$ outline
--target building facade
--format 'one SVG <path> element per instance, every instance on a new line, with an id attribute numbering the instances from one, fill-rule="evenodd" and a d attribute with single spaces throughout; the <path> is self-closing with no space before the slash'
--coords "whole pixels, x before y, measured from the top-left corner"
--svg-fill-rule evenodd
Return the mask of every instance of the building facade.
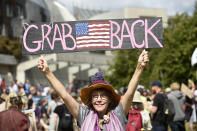
<path id="1" fill-rule="evenodd" d="M 40 0 L 38 1 L 34 0 L 24 1 L 25 6 L 20 8 L 26 10 L 19 13 L 25 18 L 20 21 L 21 26 L 19 27 L 21 28 L 23 27 L 23 23 L 27 23 L 27 27 L 29 23 L 44 22 L 57 22 L 68 21 L 85 20 L 108 19 L 118 19 L 131 18 L 154 17 L 163 17 L 163 26 L 166 27 L 167 25 L 167 12 L 163 9 L 138 8 L 126 8 L 120 9 L 113 11 L 107 11 L 95 10 L 83 9 L 79 7 L 73 7 L 72 13 L 62 4 L 55 0 Z M 78 86 L 82 87 L 88 84 L 90 76 L 99 70 L 103 70 L 107 69 L 108 62 L 113 62 L 113 56 L 111 51 L 99 51 L 95 52 L 72 53 L 60 54 L 49 54 L 44 56 L 48 61 L 51 69 L 57 77 L 64 85 L 70 87 L 73 83 L 73 78 Z M 38 54 L 33 56 L 29 56 L 25 59 L 16 65 L 16 77 L 18 81 L 23 82 L 28 78 L 33 84 L 37 84 L 46 83 L 46 80 L 40 72 L 38 71 L 37 66 Z M 3 28 L 4 24 L 1 24 L 0 29 L 0 33 L 2 36 Z M 17 33 L 20 34 L 22 37 L 22 33 Z M 7 0 L 3 0 L 4 2 Z M 7 28 L 3 30 L 7 30 Z M 20 36 L 17 37 L 21 38 Z"/>

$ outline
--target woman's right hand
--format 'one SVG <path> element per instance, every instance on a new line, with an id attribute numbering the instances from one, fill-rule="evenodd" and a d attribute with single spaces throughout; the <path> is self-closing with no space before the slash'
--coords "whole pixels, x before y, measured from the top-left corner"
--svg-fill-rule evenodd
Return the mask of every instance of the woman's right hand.
<path id="1" fill-rule="evenodd" d="M 46 74 L 50 72 L 47 62 L 42 55 L 40 58 L 39 56 L 38 63 L 38 69 L 45 74 Z"/>

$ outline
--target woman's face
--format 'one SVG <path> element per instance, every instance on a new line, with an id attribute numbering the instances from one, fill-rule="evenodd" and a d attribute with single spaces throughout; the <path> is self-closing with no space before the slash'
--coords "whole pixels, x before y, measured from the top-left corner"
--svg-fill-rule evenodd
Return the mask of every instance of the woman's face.
<path id="1" fill-rule="evenodd" d="M 106 92 L 104 91 L 99 91 L 95 90 L 97 91 L 93 91 L 92 96 L 92 104 L 95 110 L 96 111 L 100 114 L 104 115 L 106 112 L 108 108 L 109 104 L 111 101 L 109 97 L 108 97 Z"/>

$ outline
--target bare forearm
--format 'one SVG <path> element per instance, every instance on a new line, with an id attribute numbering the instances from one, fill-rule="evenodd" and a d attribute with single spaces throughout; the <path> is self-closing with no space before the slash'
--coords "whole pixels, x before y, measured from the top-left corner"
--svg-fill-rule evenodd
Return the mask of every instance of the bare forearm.
<path id="1" fill-rule="evenodd" d="M 135 71 L 133 76 L 129 83 L 127 93 L 129 100 L 131 100 L 132 102 L 134 94 L 138 85 L 139 81 L 143 71 L 143 67 L 142 67 L 138 64 Z"/>
<path id="2" fill-rule="evenodd" d="M 148 106 L 147 109 L 148 110 L 153 114 L 156 113 L 157 109 L 157 107 L 153 106 L 152 107 Z"/>
<path id="3" fill-rule="evenodd" d="M 58 117 L 56 113 L 54 113 L 54 130 L 56 131 L 57 127 L 57 117 Z"/>
<path id="4" fill-rule="evenodd" d="M 121 100 L 123 107 L 124 110 L 125 112 L 126 115 L 129 111 L 130 107 L 132 103 L 133 97 L 139 81 L 144 68 L 138 64 L 134 73 L 129 83 L 127 91 L 124 96 L 122 102 Z"/>
<path id="5" fill-rule="evenodd" d="M 67 92 L 65 88 L 59 80 L 55 77 L 53 73 L 49 72 L 50 73 L 45 74 L 46 79 L 47 78 L 51 85 L 54 89 L 59 95 L 63 100 L 69 110 L 76 119 L 78 118 L 78 113 L 79 105 L 73 97 Z M 74 109 L 76 110 L 73 110 Z"/>

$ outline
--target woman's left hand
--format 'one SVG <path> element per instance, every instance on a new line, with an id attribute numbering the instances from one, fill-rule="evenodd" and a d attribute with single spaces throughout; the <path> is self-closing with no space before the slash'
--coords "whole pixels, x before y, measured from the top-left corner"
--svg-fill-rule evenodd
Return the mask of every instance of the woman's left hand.
<path id="1" fill-rule="evenodd" d="M 145 67 L 149 61 L 148 52 L 149 51 L 143 50 L 139 57 L 138 62 L 139 63 L 141 67 Z"/>

